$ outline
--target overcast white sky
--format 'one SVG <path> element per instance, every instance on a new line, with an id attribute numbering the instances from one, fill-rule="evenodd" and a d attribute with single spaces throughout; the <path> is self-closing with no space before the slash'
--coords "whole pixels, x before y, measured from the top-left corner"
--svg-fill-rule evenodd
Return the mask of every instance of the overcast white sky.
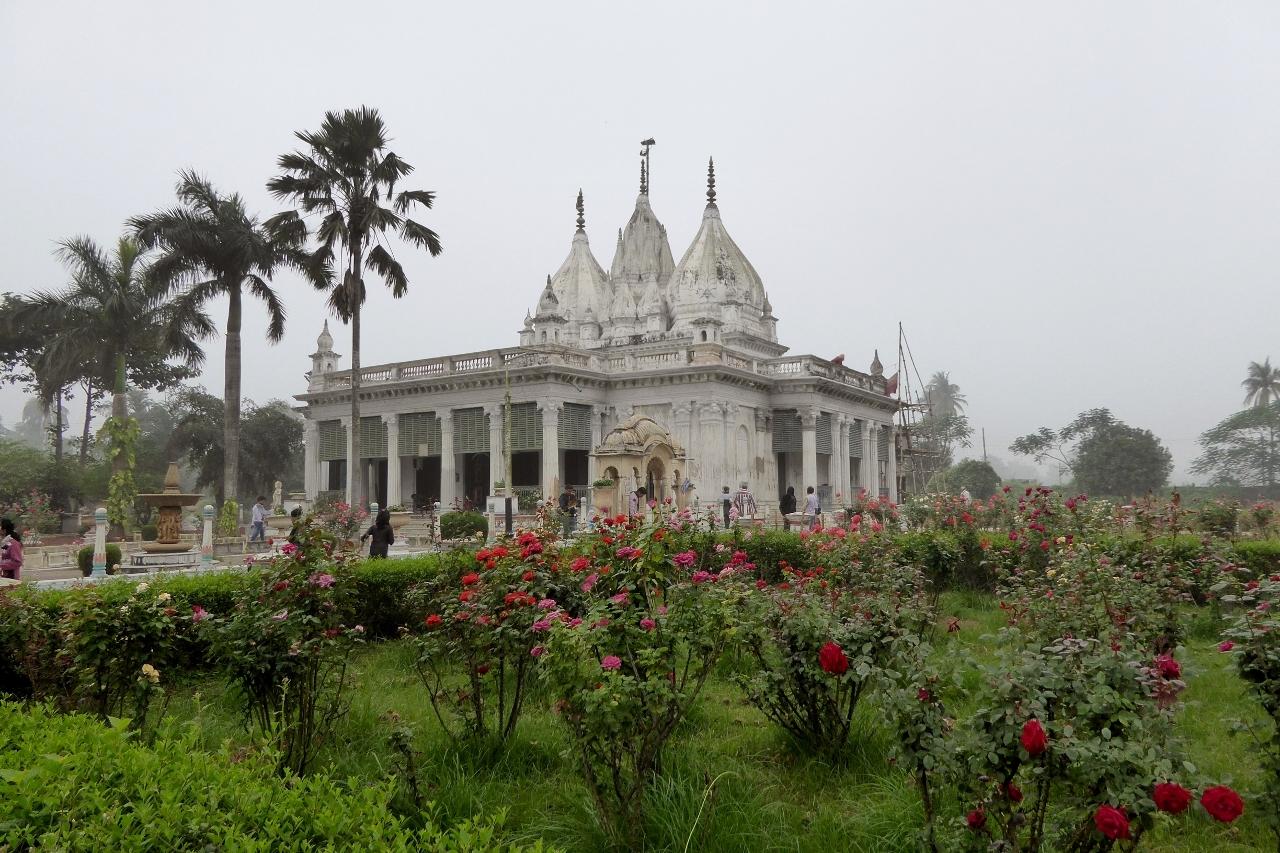
<path id="1" fill-rule="evenodd" d="M 1099 405 L 1165 439 L 1184 479 L 1199 433 L 1239 407 L 1246 364 L 1280 351 L 1280 3 L 1155 2 L 525 3 L 154 3 L 7 1 L 0 5 L 0 211 L 5 291 L 57 287 L 66 279 L 51 253 L 56 240 L 83 233 L 111 242 L 128 216 L 171 203 L 176 170 L 192 166 L 266 216 L 279 209 L 263 187 L 297 130 L 317 127 L 325 110 L 368 104 L 379 107 L 395 138 L 394 150 L 417 167 L 412 183 L 440 194 L 427 222 L 442 235 L 447 252 L 436 260 L 402 249 L 412 294 L 399 302 L 375 291 L 365 310 L 364 364 L 513 345 L 524 314 L 569 249 L 577 189 L 584 189 L 591 245 L 604 268 L 637 194 L 637 140 L 655 136 L 651 198 L 679 259 L 702 215 L 706 155 L 715 155 L 720 209 L 726 226 L 764 278 L 786 345 L 865 368 L 877 346 L 892 373 L 899 320 L 904 323 L 922 374 L 947 368 L 969 399 L 969 414 L 999 456 L 1015 436 Z M 322 297 L 282 277 L 290 317 L 284 343 L 268 347 L 252 309 L 246 322 L 244 394 L 257 400 L 298 394 L 325 311 Z M 221 389 L 221 340 L 209 342 L 206 384 Z M 20 392 L 0 390 L 0 415 L 10 425 L 20 416 Z"/>

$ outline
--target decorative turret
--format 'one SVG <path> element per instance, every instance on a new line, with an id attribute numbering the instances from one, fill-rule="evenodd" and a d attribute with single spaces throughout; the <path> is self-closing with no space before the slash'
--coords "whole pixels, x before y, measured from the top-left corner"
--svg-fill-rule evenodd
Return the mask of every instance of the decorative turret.
<path id="1" fill-rule="evenodd" d="M 599 339 L 599 318 L 608 316 L 610 297 L 609 283 L 602 268 L 591 252 L 585 228 L 585 213 L 583 193 L 579 190 L 576 201 L 576 226 L 568 256 L 554 275 L 550 276 L 535 318 L 537 343 L 543 342 L 542 331 L 547 331 L 546 342 L 557 340 L 557 329 L 565 330 L 559 336 L 560 342 L 578 345 Z M 557 319 L 555 329 L 547 325 L 553 316 Z M 583 328 L 588 324 L 595 326 L 594 332 Z"/>
<path id="2" fill-rule="evenodd" d="M 700 338 L 705 328 L 695 321 L 712 318 L 724 323 L 722 333 L 728 335 L 738 333 L 776 342 L 776 322 L 760 276 L 724 228 L 718 207 L 713 160 L 709 159 L 707 179 L 707 202 L 699 231 L 674 271 L 668 286 L 668 300 L 673 305 L 672 330 Z"/>
<path id="3" fill-rule="evenodd" d="M 642 142 L 640 190 L 633 213 L 624 230 L 620 232 L 609 276 L 614 305 L 608 316 L 614 323 L 625 322 L 624 314 L 643 301 L 650 284 L 656 285 L 663 304 L 668 302 L 667 288 L 674 263 L 665 227 L 659 222 L 650 205 L 649 196 L 650 185 L 649 148 L 653 143 L 652 139 Z M 629 301 L 619 298 L 623 290 L 629 291 Z M 665 331 L 668 324 L 664 317 L 661 331 Z"/>
<path id="4" fill-rule="evenodd" d="M 338 362 L 341 356 L 333 351 L 333 338 L 329 331 L 326 319 L 322 331 L 317 339 L 317 351 L 311 354 L 312 368 L 307 375 L 309 382 L 308 390 L 313 391 L 323 389 L 325 382 L 325 377 L 338 369 Z"/>
<path id="5" fill-rule="evenodd" d="M 877 377 L 883 377 L 883 366 L 878 355 L 878 349 L 876 349 L 874 355 L 873 360 L 870 366 L 870 375 Z"/>

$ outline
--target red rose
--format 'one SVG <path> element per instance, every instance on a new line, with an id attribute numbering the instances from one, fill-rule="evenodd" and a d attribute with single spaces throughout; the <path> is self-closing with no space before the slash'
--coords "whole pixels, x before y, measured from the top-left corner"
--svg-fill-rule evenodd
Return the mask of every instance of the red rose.
<path id="1" fill-rule="evenodd" d="M 474 573 L 469 573 L 462 576 L 461 581 L 462 585 L 467 586 L 477 583 L 480 579 L 478 574 Z"/>
<path id="2" fill-rule="evenodd" d="M 917 700 L 923 703 L 928 703 L 932 699 L 930 691 L 924 688 L 920 688 L 917 693 Z"/>
<path id="3" fill-rule="evenodd" d="M 1007 797 L 1012 803 L 1020 803 L 1023 799 L 1023 794 L 1018 786 L 1014 782 L 1010 782 L 1005 785 L 1004 791 Z"/>
<path id="4" fill-rule="evenodd" d="M 425 623 L 428 628 L 433 628 L 439 626 L 443 619 L 437 614 L 431 614 L 425 618 Z"/>
<path id="5" fill-rule="evenodd" d="M 1021 744 L 1028 754 L 1034 757 L 1043 753 L 1047 747 L 1047 735 L 1041 723 L 1036 719 L 1031 719 L 1024 724 L 1021 734 Z"/>
<path id="6" fill-rule="evenodd" d="M 481 664 L 476 667 L 476 671 L 478 675 L 482 676 L 486 674 L 490 671 L 489 665 L 485 664 Z"/>
<path id="7" fill-rule="evenodd" d="M 464 602 L 468 602 L 473 596 L 473 592 L 469 590 L 465 590 L 460 593 L 458 597 L 459 601 Z"/>
<path id="8" fill-rule="evenodd" d="M 1128 819 L 1123 811 L 1109 805 L 1100 805 L 1094 815 L 1094 822 L 1097 829 L 1106 837 L 1111 840 L 1124 839 L 1130 839 L 1130 827 Z"/>
<path id="9" fill-rule="evenodd" d="M 819 655 L 819 662 L 822 669 L 830 675 L 840 675 L 846 672 L 849 666 L 847 657 L 840 647 L 835 642 L 828 642 L 821 647 Z"/>
<path id="10" fill-rule="evenodd" d="M 1174 659 L 1171 655 L 1166 654 L 1157 657 L 1156 661 L 1157 669 L 1162 677 L 1168 679 L 1176 679 L 1180 677 L 1181 673 L 1180 663 Z"/>
<path id="11" fill-rule="evenodd" d="M 1192 800 L 1192 793 L 1181 785 L 1170 782 L 1163 782 L 1155 785 L 1153 793 L 1153 800 L 1159 810 L 1173 814 L 1179 814 L 1186 810 Z"/>
<path id="12" fill-rule="evenodd" d="M 534 580 L 536 576 L 534 570 L 526 570 L 522 575 L 522 580 L 526 582 L 530 582 Z"/>
<path id="13" fill-rule="evenodd" d="M 1201 802 L 1207 812 L 1215 819 L 1221 822 L 1228 823 L 1232 822 L 1244 812 L 1244 804 L 1238 793 L 1226 786 L 1216 786 L 1205 790 L 1201 797 Z"/>
<path id="14" fill-rule="evenodd" d="M 967 814 L 966 819 L 968 827 L 973 830 L 981 830 L 985 825 L 986 819 L 985 812 L 981 809 L 974 809 Z"/>

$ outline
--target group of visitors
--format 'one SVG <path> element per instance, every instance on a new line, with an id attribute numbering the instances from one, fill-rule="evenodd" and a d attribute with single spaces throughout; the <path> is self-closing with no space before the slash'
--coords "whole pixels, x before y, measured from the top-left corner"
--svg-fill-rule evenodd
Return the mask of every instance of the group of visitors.
<path id="1" fill-rule="evenodd" d="M 821 512 L 820 501 L 813 486 L 808 486 L 806 496 L 802 522 L 804 529 L 811 529 L 818 526 Z M 792 525 L 788 517 L 799 511 L 794 487 L 788 486 L 786 492 L 780 500 L 779 508 L 784 520 L 784 529 L 790 530 Z"/>

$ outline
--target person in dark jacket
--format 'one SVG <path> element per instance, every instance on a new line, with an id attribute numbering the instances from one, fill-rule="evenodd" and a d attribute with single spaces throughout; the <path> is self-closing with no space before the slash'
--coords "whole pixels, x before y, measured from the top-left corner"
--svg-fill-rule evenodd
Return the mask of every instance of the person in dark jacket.
<path id="1" fill-rule="evenodd" d="M 394 544 L 394 534 L 390 519 L 390 511 L 383 509 L 378 512 L 374 525 L 361 537 L 362 544 L 367 538 L 371 538 L 370 551 L 368 555 L 372 558 L 387 558 L 390 545 Z"/>
<path id="2" fill-rule="evenodd" d="M 793 486 L 788 486 L 786 493 L 780 501 L 779 508 L 780 512 L 783 516 L 784 526 L 784 530 L 790 530 L 791 525 L 789 521 L 786 517 L 788 514 L 795 513 L 797 509 L 797 500 Z"/>
<path id="3" fill-rule="evenodd" d="M 299 545 L 299 535 L 302 523 L 302 507 L 295 507 L 290 511 L 291 523 L 291 527 L 287 539 L 288 542 L 294 545 Z"/>

